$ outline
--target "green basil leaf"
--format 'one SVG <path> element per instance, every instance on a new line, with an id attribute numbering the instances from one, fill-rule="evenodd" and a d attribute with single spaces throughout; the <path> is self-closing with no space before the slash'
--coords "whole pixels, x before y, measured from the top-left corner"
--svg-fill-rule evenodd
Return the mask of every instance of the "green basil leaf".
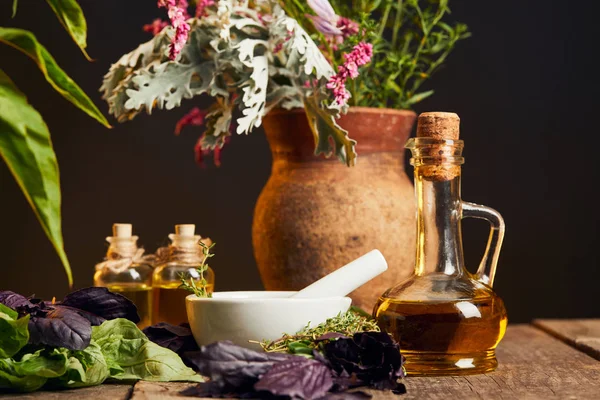
<path id="1" fill-rule="evenodd" d="M 44 75 L 46 79 L 57 92 L 76 106 L 105 126 L 110 128 L 110 125 L 104 116 L 95 105 L 83 91 L 57 64 L 45 47 L 40 44 L 32 33 L 25 30 L 14 28 L 6 28 L 0 27 L 0 42 L 3 42 L 19 50 L 34 60 Z"/>
<path id="2" fill-rule="evenodd" d="M 123 371 L 114 373 L 111 369 L 111 378 L 119 380 L 177 381 L 184 381 L 203 382 L 204 378 L 197 374 L 190 368 L 186 367 L 178 355 L 169 349 L 160 346 L 150 341 L 137 327 L 134 323 L 126 319 L 113 319 L 105 322 L 101 325 L 92 328 L 92 339 L 100 346 L 108 364 L 118 364 Z"/>
<path id="3" fill-rule="evenodd" d="M 85 49 L 87 46 L 87 24 L 82 10 L 76 0 L 47 0 L 47 2 L 58 18 L 61 23 L 81 50 L 86 58 L 91 60 Z"/>
<path id="4" fill-rule="evenodd" d="M 5 161 L 35 213 L 48 237 L 54 246 L 62 262 L 68 278 L 69 284 L 72 284 L 72 275 L 69 263 L 63 245 L 61 222 L 61 198 L 58 165 L 51 141 L 49 131 L 40 114 L 28 103 L 26 98 L 0 69 L 0 155 Z"/>
<path id="5" fill-rule="evenodd" d="M 18 4 L 18 0 L 13 0 L 12 11 L 12 18 L 14 18 L 16 16 Z"/>
<path id="6" fill-rule="evenodd" d="M 19 319 L 17 312 L 2 304 L 0 304 L 0 358 L 9 358 L 16 354 L 20 349 L 26 345 L 29 339 L 29 333 L 28 329 L 29 315 Z"/>

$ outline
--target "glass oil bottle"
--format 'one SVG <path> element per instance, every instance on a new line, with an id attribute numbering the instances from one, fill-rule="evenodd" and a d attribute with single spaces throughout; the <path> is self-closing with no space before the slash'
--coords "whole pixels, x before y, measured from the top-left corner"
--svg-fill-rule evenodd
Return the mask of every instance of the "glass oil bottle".
<path id="1" fill-rule="evenodd" d="M 143 328 L 151 324 L 152 301 L 152 278 L 153 268 L 150 260 L 151 256 L 143 257 L 144 249 L 137 247 L 138 236 L 132 236 L 132 224 L 113 224 L 113 236 L 105 238 L 109 244 L 105 260 L 97 265 L 94 277 L 94 286 L 107 287 L 110 291 L 124 295 L 136 305 L 140 319 L 138 327 Z"/>
<path id="2" fill-rule="evenodd" d="M 196 269 L 201 266 L 204 257 L 200 243 L 201 237 L 195 234 L 195 225 L 191 224 L 175 225 L 175 234 L 170 234 L 168 238 L 172 241 L 167 250 L 166 259 L 159 261 L 153 275 L 153 291 L 154 295 L 153 312 L 153 323 L 166 322 L 176 325 L 187 322 L 187 317 L 185 305 L 185 298 L 191 293 L 183 289 L 179 288 L 181 284 L 181 277 L 198 281 L 202 278 Z M 204 273 L 204 278 L 208 283 L 207 288 L 209 292 L 213 292 L 215 278 L 213 270 L 209 267 Z M 210 239 L 203 239 L 204 243 Z"/>
<path id="3" fill-rule="evenodd" d="M 420 115 L 418 122 L 417 137 L 409 140 L 406 147 L 412 151 L 411 163 L 415 168 L 415 191 L 417 199 L 417 250 L 414 274 L 406 280 L 387 290 L 379 299 L 374 309 L 374 314 L 381 328 L 393 335 L 400 344 L 401 351 L 406 358 L 405 368 L 408 375 L 459 375 L 490 372 L 498 366 L 494 350 L 506 332 L 507 314 L 502 300 L 491 290 L 504 233 L 504 222 L 499 213 L 491 208 L 462 201 L 460 187 L 463 141 L 459 140 L 459 117 L 451 113 L 425 113 Z M 466 269 L 464 263 L 461 230 L 462 218 L 479 218 L 489 221 L 491 229 L 486 251 L 477 271 L 474 275 Z"/>

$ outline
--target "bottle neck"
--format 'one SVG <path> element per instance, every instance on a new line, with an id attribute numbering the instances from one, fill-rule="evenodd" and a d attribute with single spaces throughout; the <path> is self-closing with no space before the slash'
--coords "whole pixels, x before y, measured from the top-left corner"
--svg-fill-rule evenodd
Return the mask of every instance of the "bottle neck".
<path id="1" fill-rule="evenodd" d="M 202 260 L 202 251 L 199 242 L 201 238 L 199 235 L 191 236 L 181 236 L 176 234 L 168 235 L 172 242 L 169 246 L 169 261 L 174 262 L 179 262 L 185 264 L 199 264 Z"/>
<path id="2" fill-rule="evenodd" d="M 110 244 L 107 253 L 106 257 L 108 260 L 112 260 L 124 258 L 132 258 L 136 253 L 138 249 L 137 242 L 138 238 L 137 236 L 133 236 L 125 238 L 113 236 L 114 237 L 107 237 L 106 239 Z"/>
<path id="3" fill-rule="evenodd" d="M 418 211 L 417 218 L 417 249 L 415 275 L 421 275 L 435 273 L 453 276 L 461 276 L 463 272 L 464 260 L 461 236 L 461 212 L 460 173 L 455 174 L 451 179 L 432 179 L 424 170 L 427 166 L 416 166 L 415 171 L 415 187 Z"/>

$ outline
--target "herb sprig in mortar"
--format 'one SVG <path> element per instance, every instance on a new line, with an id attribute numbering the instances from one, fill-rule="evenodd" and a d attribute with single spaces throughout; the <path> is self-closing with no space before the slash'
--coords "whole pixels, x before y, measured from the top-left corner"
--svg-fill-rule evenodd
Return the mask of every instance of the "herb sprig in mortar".
<path id="1" fill-rule="evenodd" d="M 181 273 L 180 275 L 181 281 L 180 289 L 184 289 L 193 293 L 198 297 L 207 298 L 212 298 L 212 293 L 208 289 L 208 283 L 203 274 L 208 270 L 209 266 L 206 261 L 216 255 L 210 251 L 217 244 L 215 243 L 208 245 L 200 241 L 203 253 L 203 259 L 200 266 L 196 270 L 201 278 L 196 282 L 193 277 L 186 278 L 185 274 Z"/>
<path id="2" fill-rule="evenodd" d="M 318 347 L 319 339 L 327 334 L 334 333 L 340 334 L 347 337 L 352 337 L 355 333 L 364 332 L 380 332 L 380 328 L 372 317 L 362 310 L 353 306 L 348 312 L 338 314 L 338 316 L 331 318 L 313 328 L 310 327 L 310 322 L 303 329 L 292 335 L 286 334 L 280 338 L 273 341 L 251 342 L 259 344 L 267 352 L 286 352 L 294 354 L 309 355 L 313 355 L 313 350 Z"/>

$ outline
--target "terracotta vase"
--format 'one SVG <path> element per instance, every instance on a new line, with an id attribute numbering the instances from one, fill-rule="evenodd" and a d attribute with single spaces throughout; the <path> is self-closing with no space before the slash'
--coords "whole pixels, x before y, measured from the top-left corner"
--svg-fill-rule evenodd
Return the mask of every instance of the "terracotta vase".
<path id="1" fill-rule="evenodd" d="M 303 110 L 274 110 L 262 120 L 273 158 L 271 176 L 259 197 L 255 208 L 252 236 L 255 256 L 263 283 L 267 290 L 298 290 L 373 249 L 379 249 L 388 261 L 389 269 L 382 275 L 352 293 L 353 303 L 370 312 L 376 301 L 385 290 L 411 273 L 414 267 L 415 247 L 415 211 L 414 189 L 404 170 L 405 144 L 417 115 L 411 111 L 354 107 L 339 122 L 357 142 L 358 164 L 350 169 L 335 158 L 314 157 L 314 140 Z"/>

